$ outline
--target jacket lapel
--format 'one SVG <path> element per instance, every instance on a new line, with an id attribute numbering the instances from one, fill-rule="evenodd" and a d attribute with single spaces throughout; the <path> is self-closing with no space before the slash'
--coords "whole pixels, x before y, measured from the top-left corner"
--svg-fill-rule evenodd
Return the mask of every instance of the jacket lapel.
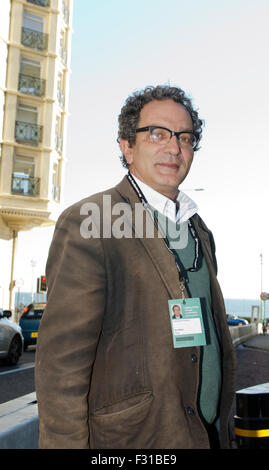
<path id="1" fill-rule="evenodd" d="M 147 211 L 144 210 L 145 212 L 144 222 L 146 227 L 151 226 L 151 231 L 155 236 L 150 238 L 145 235 L 138 238 L 146 251 L 158 272 L 160 277 L 165 285 L 171 299 L 181 298 L 181 293 L 179 283 L 179 275 L 173 255 L 168 250 L 163 239 L 159 235 L 157 229 L 154 225 L 153 221 Z M 121 196 L 124 201 L 130 204 L 132 211 L 132 225 L 134 233 L 136 232 L 135 215 L 135 204 L 141 204 L 137 195 L 125 176 L 123 179 L 115 188 Z M 185 292 L 185 297 L 189 297 L 186 291 Z"/>

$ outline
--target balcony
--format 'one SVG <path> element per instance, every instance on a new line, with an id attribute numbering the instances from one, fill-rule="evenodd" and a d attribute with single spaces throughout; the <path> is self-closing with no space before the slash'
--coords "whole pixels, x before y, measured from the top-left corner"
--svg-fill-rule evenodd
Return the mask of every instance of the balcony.
<path id="1" fill-rule="evenodd" d="M 37 31 L 32 30 L 28 28 L 22 27 L 22 32 L 21 41 L 24 46 L 37 50 L 41 50 L 42 51 L 47 50 L 48 42 L 48 35 Z"/>
<path id="2" fill-rule="evenodd" d="M 59 202 L 60 200 L 60 189 L 61 189 L 59 185 L 53 185 L 52 188 L 52 198 L 55 202 Z"/>
<path id="3" fill-rule="evenodd" d="M 30 76 L 19 73 L 19 79 L 18 90 L 19 92 L 34 96 L 41 97 L 45 95 L 45 80 Z"/>
<path id="4" fill-rule="evenodd" d="M 59 87 L 57 90 L 57 96 L 58 102 L 62 109 L 63 107 L 64 109 L 65 103 L 65 95 L 64 91 L 62 91 Z"/>
<path id="5" fill-rule="evenodd" d="M 63 1 L 62 6 L 62 10 L 65 23 L 68 24 L 69 22 L 69 9 L 65 3 Z"/>
<path id="6" fill-rule="evenodd" d="M 24 196 L 37 196 L 39 195 L 40 183 L 40 178 L 32 177 L 24 175 L 25 176 L 19 176 L 13 173 L 12 176 L 11 193 L 14 194 Z"/>
<path id="7" fill-rule="evenodd" d="M 42 141 L 43 127 L 36 124 L 28 123 L 29 122 L 16 121 L 15 132 L 15 138 L 17 142 L 21 142 L 26 143 L 33 145 L 37 145 L 38 143 Z"/>
<path id="8" fill-rule="evenodd" d="M 62 153 L 63 145 L 63 141 L 62 137 L 58 134 L 56 132 L 55 139 L 55 147 L 57 151 L 57 152 Z"/>
<path id="9" fill-rule="evenodd" d="M 65 66 L 67 65 L 67 49 L 65 48 L 61 45 L 60 48 L 60 56 L 62 61 Z"/>
<path id="10" fill-rule="evenodd" d="M 50 5 L 50 0 L 27 0 L 28 3 L 37 4 L 35 5 L 46 7 Z"/>

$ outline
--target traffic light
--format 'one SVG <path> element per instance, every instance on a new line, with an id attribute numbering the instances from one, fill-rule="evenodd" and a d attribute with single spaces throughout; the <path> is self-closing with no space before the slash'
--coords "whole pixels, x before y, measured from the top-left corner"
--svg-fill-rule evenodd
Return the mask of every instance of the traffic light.
<path id="1" fill-rule="evenodd" d="M 40 276 L 40 278 L 38 278 L 37 287 L 37 292 L 39 293 L 46 292 L 47 290 L 47 283 L 46 276 Z"/>
<path id="2" fill-rule="evenodd" d="M 41 276 L 40 281 L 40 290 L 41 292 L 45 292 L 47 289 L 47 283 L 46 276 Z"/>

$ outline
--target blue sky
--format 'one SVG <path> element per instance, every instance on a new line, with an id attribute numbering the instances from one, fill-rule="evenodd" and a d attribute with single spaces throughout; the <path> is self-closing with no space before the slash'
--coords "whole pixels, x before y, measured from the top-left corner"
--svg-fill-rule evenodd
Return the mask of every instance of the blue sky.
<path id="1" fill-rule="evenodd" d="M 268 152 L 269 67 L 268 62 L 268 0 L 190 0 L 186 1 L 166 0 L 129 1 L 117 0 L 74 0 L 74 11 L 70 92 L 65 185 L 63 208 L 82 198 L 116 184 L 125 174 L 118 157 L 117 132 L 117 117 L 127 96 L 136 89 L 161 83 L 169 83 L 180 86 L 191 96 L 205 123 L 201 150 L 196 154 L 191 172 L 182 186 L 182 190 L 203 187 L 205 191 L 197 193 L 190 190 L 189 194 L 198 204 L 200 214 L 215 235 L 219 268 L 219 280 L 226 297 L 256 298 L 260 292 L 260 253 L 262 249 L 264 260 L 263 271 L 264 289 L 269 291 L 269 229 L 268 206 L 269 199 L 268 180 L 269 175 Z M 17 259 L 19 276 L 27 277 L 22 266 L 27 266 L 32 255 L 38 259 L 37 271 L 43 271 L 53 229 L 34 229 L 20 236 Z M 38 235 L 43 244 L 42 253 L 34 241 Z"/>

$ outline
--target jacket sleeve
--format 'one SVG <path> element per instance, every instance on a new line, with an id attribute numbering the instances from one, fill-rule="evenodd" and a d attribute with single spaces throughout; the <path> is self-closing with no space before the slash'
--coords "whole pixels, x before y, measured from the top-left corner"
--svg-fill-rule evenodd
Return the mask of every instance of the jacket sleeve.
<path id="1" fill-rule="evenodd" d="M 91 380 L 91 374 L 102 325 L 105 303 L 106 280 L 102 242 L 99 238 L 86 239 L 81 236 L 80 231 L 81 218 L 78 205 L 74 205 L 71 209 L 67 209 L 58 220 L 49 253 L 46 270 L 48 288 L 47 305 L 41 321 L 36 353 L 36 368 L 35 372 L 40 431 L 39 448 L 89 448 L 88 409 L 88 397 Z"/>

